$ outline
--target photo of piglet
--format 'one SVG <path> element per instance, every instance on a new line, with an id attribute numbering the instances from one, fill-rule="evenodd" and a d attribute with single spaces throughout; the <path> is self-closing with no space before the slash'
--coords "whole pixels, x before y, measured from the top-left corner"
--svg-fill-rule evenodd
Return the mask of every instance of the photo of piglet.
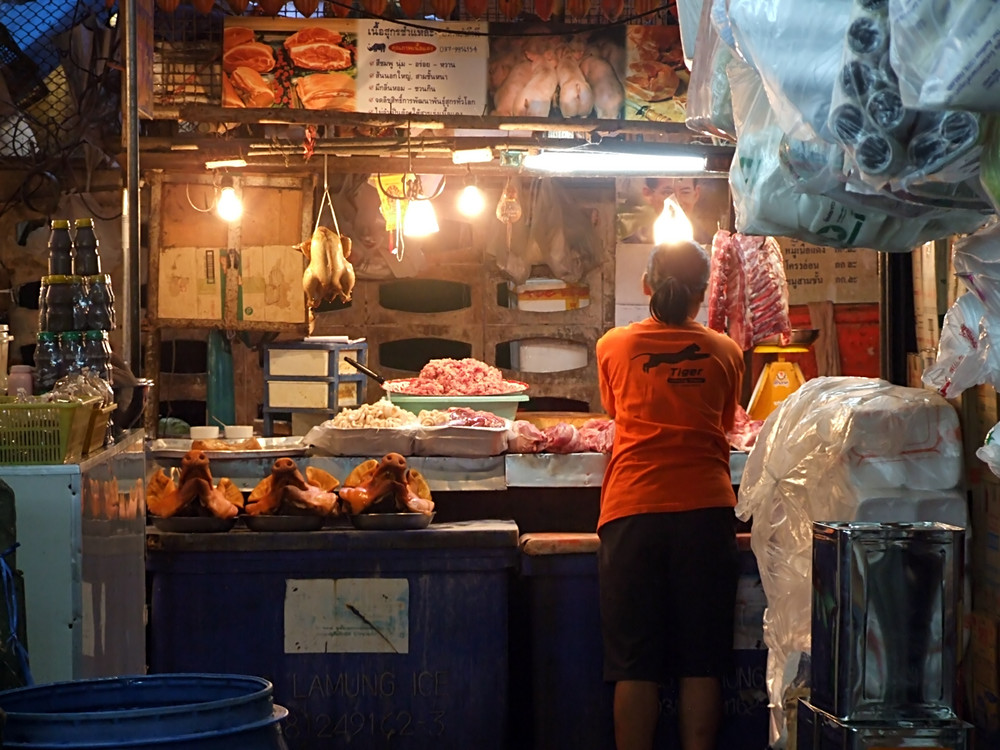
<path id="1" fill-rule="evenodd" d="M 597 28 L 561 27 L 555 24 L 535 25 L 526 28 L 494 23 L 491 27 L 491 43 L 488 67 L 491 115 L 503 117 L 544 117 L 622 119 L 625 102 L 626 52 L 624 27 Z"/>

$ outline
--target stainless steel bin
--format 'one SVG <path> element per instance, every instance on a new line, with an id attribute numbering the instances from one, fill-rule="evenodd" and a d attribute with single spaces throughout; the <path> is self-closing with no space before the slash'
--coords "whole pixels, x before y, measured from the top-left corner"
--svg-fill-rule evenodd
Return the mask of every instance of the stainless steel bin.
<path id="1" fill-rule="evenodd" d="M 921 748 L 925 750 L 966 750 L 972 747 L 972 725 L 959 720 L 874 721 L 849 724 L 817 708 L 800 698 L 796 719 L 797 750 L 902 750 L 906 748 Z"/>
<path id="2" fill-rule="evenodd" d="M 940 523 L 815 522 L 813 526 L 812 572 L 813 582 L 811 648 L 812 679 L 810 704 L 844 721 L 954 719 L 954 689 L 959 622 L 957 613 L 962 589 L 964 529 Z"/>

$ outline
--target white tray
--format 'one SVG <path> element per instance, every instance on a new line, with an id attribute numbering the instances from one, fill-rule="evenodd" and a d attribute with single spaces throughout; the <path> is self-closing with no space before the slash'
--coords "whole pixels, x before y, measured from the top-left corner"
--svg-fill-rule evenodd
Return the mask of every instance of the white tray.
<path id="1" fill-rule="evenodd" d="M 399 453 L 405 456 L 413 455 L 414 438 L 417 432 L 417 428 L 342 428 L 324 427 L 320 425 L 311 429 L 303 439 L 304 443 L 315 448 L 318 453 L 334 456 L 380 456 L 393 452 Z"/>

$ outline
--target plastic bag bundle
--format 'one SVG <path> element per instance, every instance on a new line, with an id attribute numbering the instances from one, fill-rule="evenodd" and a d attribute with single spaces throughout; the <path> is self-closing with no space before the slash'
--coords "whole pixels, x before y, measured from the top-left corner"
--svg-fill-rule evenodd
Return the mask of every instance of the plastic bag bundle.
<path id="1" fill-rule="evenodd" d="M 857 178 L 876 187 L 891 185 L 904 188 L 912 184 L 947 172 L 947 181 L 959 182 L 977 174 L 981 123 L 977 114 L 964 111 L 920 112 L 904 105 L 897 78 L 890 61 L 890 24 L 886 5 L 868 0 L 858 0 L 853 6 L 844 39 L 842 65 L 834 87 L 827 130 L 844 148 L 851 162 L 857 169 Z"/>
<path id="2" fill-rule="evenodd" d="M 713 3 L 706 0 L 702 9 L 687 95 L 687 105 L 685 110 L 687 127 L 693 131 L 734 141 L 736 137 L 732 108 L 732 101 L 727 66 L 735 59 L 732 49 L 723 42 L 712 20 Z"/>
<path id="3" fill-rule="evenodd" d="M 899 80 L 899 91 L 905 106 L 917 109 L 931 110 L 955 108 L 976 111 L 1000 111 L 1000 79 L 996 75 L 996 59 L 1000 51 L 1000 4 L 975 0 L 951 0 L 947 2 L 922 2 L 918 0 L 888 0 L 888 13 L 892 34 L 890 41 L 890 59 Z"/>
<path id="4" fill-rule="evenodd" d="M 989 214 L 982 209 L 938 208 L 899 201 L 887 193 L 866 197 L 841 182 L 829 182 L 838 160 L 821 141 L 799 141 L 786 134 L 779 126 L 761 81 L 751 70 L 743 70 L 732 82 L 734 115 L 738 136 L 735 155 L 730 170 L 730 181 L 736 212 L 736 229 L 747 234 L 795 237 L 815 244 L 836 247 L 863 247 L 886 251 L 907 252 L 923 242 L 952 234 L 972 232 L 986 221 Z M 793 164 L 809 178 L 801 182 L 788 165 Z"/>
<path id="5" fill-rule="evenodd" d="M 768 648 L 767 682 L 771 708 L 771 746 L 784 747 L 785 737 L 784 699 L 799 670 L 800 657 L 810 651 L 812 522 L 817 521 L 850 521 L 860 516 L 873 521 L 917 520 L 954 522 L 965 501 L 961 493 L 952 492 L 962 469 L 962 445 L 957 416 L 948 402 L 929 390 L 906 388 L 877 379 L 845 377 L 820 377 L 809 381 L 783 401 L 764 423 L 744 470 L 735 514 L 742 520 L 753 518 L 751 541 L 767 600 L 764 622 L 764 640 Z M 953 504 L 934 501 L 952 496 Z M 959 510 L 946 512 L 953 505 Z"/>

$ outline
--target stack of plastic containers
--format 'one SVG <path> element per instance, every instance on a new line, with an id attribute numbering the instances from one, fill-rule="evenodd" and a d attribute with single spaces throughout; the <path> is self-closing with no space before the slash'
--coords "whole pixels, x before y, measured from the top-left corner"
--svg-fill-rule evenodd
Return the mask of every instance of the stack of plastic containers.
<path id="1" fill-rule="evenodd" d="M 962 584 L 964 530 L 942 523 L 900 523 L 818 522 L 813 524 L 813 574 L 810 699 L 799 701 L 796 732 L 798 750 L 873 750 L 877 748 L 924 747 L 940 750 L 965 750 L 971 746 L 971 726 L 957 718 L 955 710 L 956 670 Z"/>
<path id="2" fill-rule="evenodd" d="M 110 346 L 108 334 L 115 326 L 114 299 L 110 275 L 102 273 L 98 245 L 92 218 L 84 218 L 75 220 L 75 235 L 70 235 L 70 222 L 66 220 L 52 220 L 49 243 L 48 274 L 41 279 L 39 302 L 39 329 L 35 354 L 35 393 L 45 393 L 51 390 L 59 378 L 70 374 L 81 373 L 86 369 L 110 382 Z"/>

